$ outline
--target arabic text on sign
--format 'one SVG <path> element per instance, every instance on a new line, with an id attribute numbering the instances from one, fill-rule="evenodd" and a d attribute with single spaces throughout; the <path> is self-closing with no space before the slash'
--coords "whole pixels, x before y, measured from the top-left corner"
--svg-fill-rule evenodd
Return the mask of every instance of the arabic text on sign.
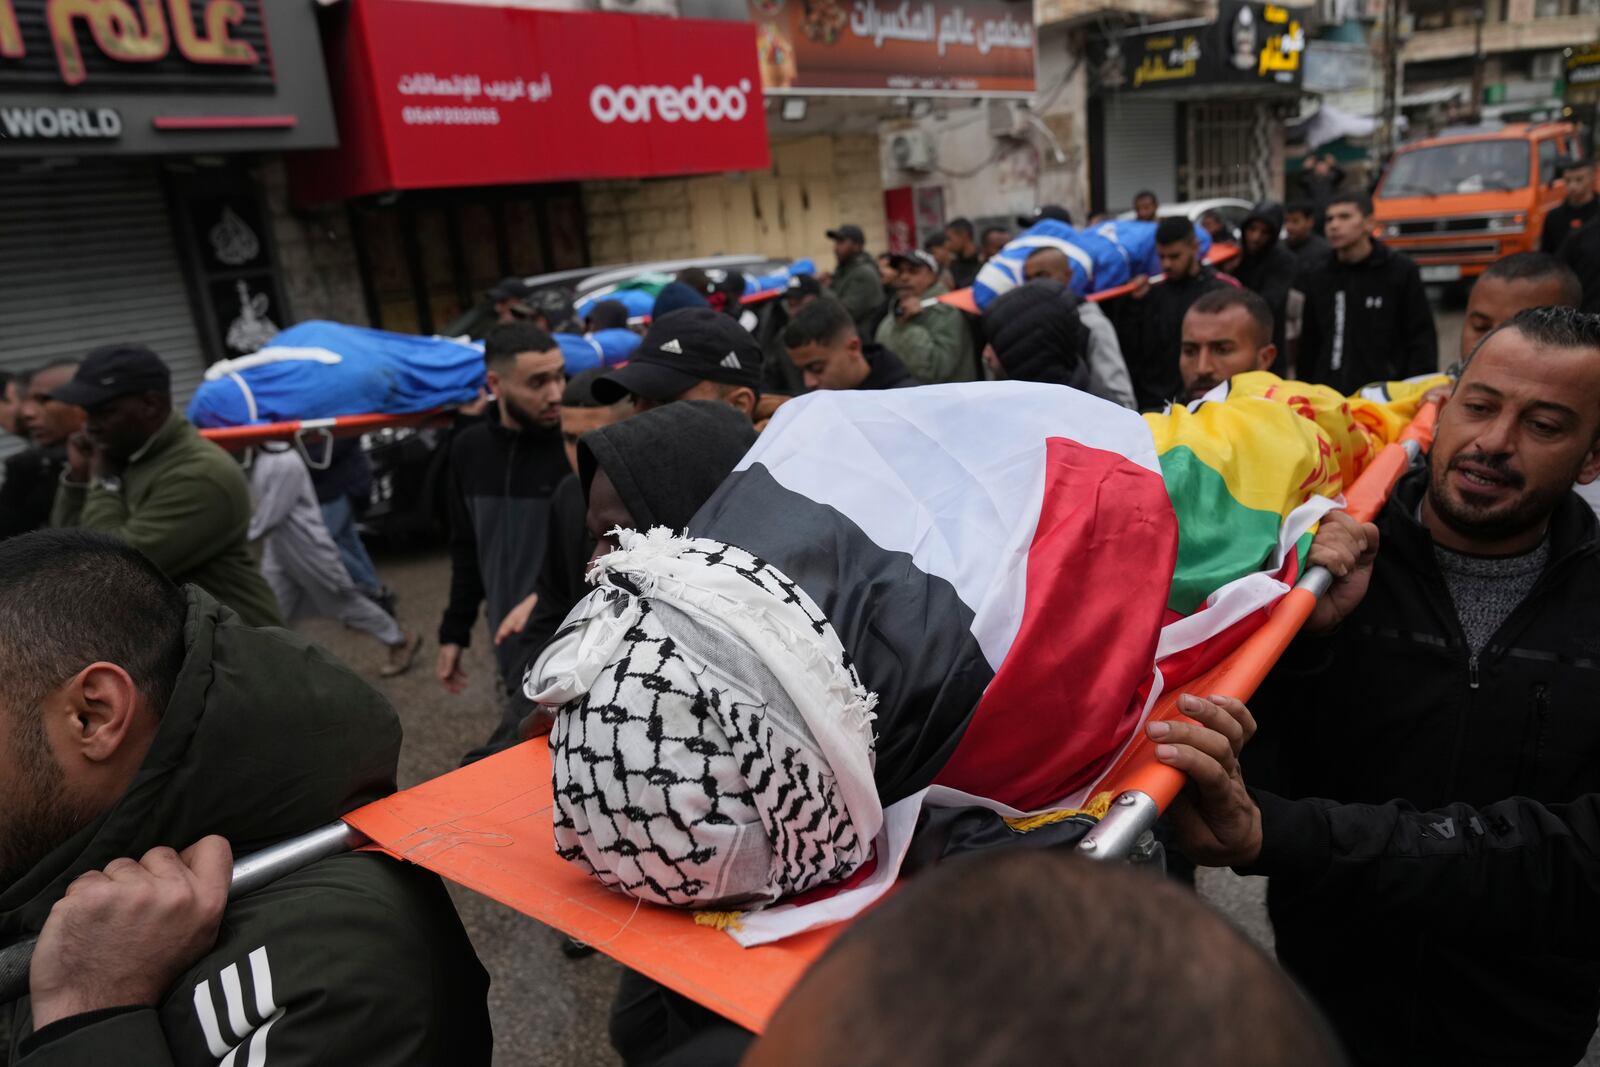
<path id="1" fill-rule="evenodd" d="M 62 80 L 68 85 L 79 85 L 88 77 L 76 31 L 81 20 L 101 52 L 114 61 L 146 64 L 166 57 L 175 38 L 180 54 L 191 63 L 212 65 L 255 65 L 260 59 L 253 45 L 230 38 L 231 31 L 242 23 L 247 12 L 240 0 L 206 0 L 203 16 L 203 34 L 196 26 L 188 0 L 137 0 L 137 11 L 131 0 L 47 0 L 45 17 Z M 0 58 L 19 59 L 26 55 L 12 0 L 0 0 Z"/>
<path id="2" fill-rule="evenodd" d="M 851 32 L 858 37 L 873 41 L 875 47 L 881 48 L 886 40 L 933 43 L 941 57 L 953 44 L 975 47 L 981 55 L 987 55 L 996 48 L 1032 49 L 1034 42 L 1032 23 L 1018 20 L 1006 15 L 998 19 L 985 19 L 980 23 L 958 5 L 941 17 L 931 1 L 915 6 L 908 0 L 903 0 L 897 7 L 881 10 L 876 0 L 855 0 L 849 22 Z"/>
<path id="3" fill-rule="evenodd" d="M 1295 72 L 1299 67 L 1300 56 L 1305 46 L 1304 34 L 1299 22 L 1291 22 L 1286 33 L 1269 37 L 1260 54 L 1258 72 L 1261 76 L 1277 72 Z"/>

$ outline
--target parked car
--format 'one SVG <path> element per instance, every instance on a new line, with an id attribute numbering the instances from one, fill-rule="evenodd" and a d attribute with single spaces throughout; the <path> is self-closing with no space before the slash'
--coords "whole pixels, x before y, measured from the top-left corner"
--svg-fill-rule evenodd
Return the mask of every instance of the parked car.
<path id="1" fill-rule="evenodd" d="M 1509 254 L 1536 249 L 1546 213 L 1564 199 L 1564 184 L 1556 174 L 1565 161 L 1581 155 L 1580 136 L 1571 122 L 1482 126 L 1450 131 L 1398 148 L 1375 189 L 1374 204 L 1379 237 L 1417 261 L 1424 283 L 1448 283 L 1479 274 L 1493 261 Z"/>
<path id="2" fill-rule="evenodd" d="M 1199 200 L 1161 204 L 1158 208 L 1158 217 L 1186 217 L 1192 222 L 1197 222 L 1208 211 L 1214 210 L 1233 231 L 1238 232 L 1253 208 L 1253 204 L 1247 200 L 1231 197 L 1219 197 Z M 1118 219 L 1127 220 L 1136 217 L 1132 210 L 1117 215 Z"/>

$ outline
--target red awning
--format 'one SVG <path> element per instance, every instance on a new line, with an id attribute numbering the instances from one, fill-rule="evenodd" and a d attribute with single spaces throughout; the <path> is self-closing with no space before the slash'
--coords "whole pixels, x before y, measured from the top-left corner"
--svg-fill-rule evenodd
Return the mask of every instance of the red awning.
<path id="1" fill-rule="evenodd" d="M 346 21 L 327 43 L 341 147 L 300 157 L 292 163 L 296 201 L 313 203 L 393 190 L 766 169 L 769 158 L 754 29 L 748 23 L 554 11 L 408 0 L 354 0 L 342 13 Z"/>

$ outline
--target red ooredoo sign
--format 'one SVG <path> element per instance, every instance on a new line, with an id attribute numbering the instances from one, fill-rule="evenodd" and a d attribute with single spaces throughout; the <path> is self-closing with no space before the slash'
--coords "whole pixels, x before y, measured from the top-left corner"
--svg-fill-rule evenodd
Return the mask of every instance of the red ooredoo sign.
<path id="1" fill-rule="evenodd" d="M 769 160 L 753 28 L 744 23 L 489 7 L 421 0 L 364 0 L 349 6 L 348 40 L 327 50 L 344 58 L 333 73 L 342 147 L 307 159 L 296 175 L 298 197 L 309 202 L 398 189 L 765 169 Z"/>

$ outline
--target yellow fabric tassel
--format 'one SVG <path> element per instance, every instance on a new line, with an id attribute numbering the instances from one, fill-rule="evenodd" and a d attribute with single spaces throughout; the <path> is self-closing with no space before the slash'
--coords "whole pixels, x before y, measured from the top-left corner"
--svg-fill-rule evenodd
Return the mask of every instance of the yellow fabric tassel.
<path id="1" fill-rule="evenodd" d="M 1013 830 L 1020 833 L 1025 833 L 1046 825 L 1051 825 L 1078 815 L 1089 815 L 1098 819 L 1104 817 L 1114 799 L 1110 791 L 1095 794 L 1083 808 L 1053 810 L 1025 816 L 1004 818 L 1005 823 Z"/>
<path id="2" fill-rule="evenodd" d="M 742 929 L 742 913 L 737 911 L 706 911 L 694 912 L 694 924 L 725 931 Z"/>

